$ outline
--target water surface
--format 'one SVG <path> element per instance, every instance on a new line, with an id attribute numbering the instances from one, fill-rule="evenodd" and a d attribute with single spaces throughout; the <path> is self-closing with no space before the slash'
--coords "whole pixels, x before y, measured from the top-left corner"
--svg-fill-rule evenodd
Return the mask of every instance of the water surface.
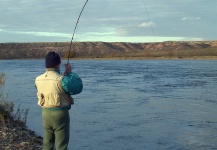
<path id="1" fill-rule="evenodd" d="M 77 73 L 83 80 L 84 88 L 81 94 L 74 96 L 75 103 L 70 111 L 71 119 L 71 128 L 70 149 L 81 150 L 91 150 L 95 149 L 104 150 L 112 150 L 116 149 L 123 150 L 144 150 L 169 149 L 174 150 L 179 149 L 194 150 L 204 150 L 217 149 L 217 92 L 217 77 L 217 69 L 215 60 L 77 60 L 72 62 L 74 67 L 73 71 Z M 37 76 L 44 72 L 44 60 L 0 60 L 0 72 L 6 73 L 6 83 L 4 88 L 9 94 L 9 99 L 23 108 L 30 108 L 27 123 L 28 127 L 39 135 L 43 135 L 41 116 L 41 108 L 37 105 L 36 90 L 34 86 L 34 81 Z"/>

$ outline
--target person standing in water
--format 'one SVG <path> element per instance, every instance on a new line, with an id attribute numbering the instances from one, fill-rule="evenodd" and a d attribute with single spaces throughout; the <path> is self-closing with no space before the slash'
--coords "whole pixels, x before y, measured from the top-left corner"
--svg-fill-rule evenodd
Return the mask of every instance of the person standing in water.
<path id="1" fill-rule="evenodd" d="M 73 95 L 78 94 L 82 92 L 83 88 L 82 80 L 77 74 L 72 72 L 72 68 L 70 64 L 65 64 L 65 70 L 64 75 L 60 75 L 60 70 L 61 60 L 59 55 L 56 52 L 52 51 L 46 55 L 45 60 L 46 72 L 36 77 L 35 82 L 37 90 L 38 105 L 42 107 L 42 116 L 44 132 L 43 143 L 43 150 L 53 150 L 54 147 L 56 147 L 56 150 L 67 150 L 69 141 L 70 133 L 70 118 L 69 111 L 71 107 L 74 103 L 74 99 L 70 96 Z"/>

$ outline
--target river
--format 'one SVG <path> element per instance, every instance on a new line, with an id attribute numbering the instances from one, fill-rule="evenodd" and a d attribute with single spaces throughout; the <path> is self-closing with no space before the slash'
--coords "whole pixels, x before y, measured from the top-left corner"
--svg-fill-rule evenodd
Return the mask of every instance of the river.
<path id="1" fill-rule="evenodd" d="M 217 64 L 217 60 L 72 60 L 73 67 L 73 71 L 79 75 L 83 80 L 84 88 L 82 93 L 74 96 L 75 102 L 70 111 L 71 127 L 70 125 L 71 132 L 69 149 L 80 150 L 91 150 L 95 149 L 102 150 L 165 150 L 204 150 L 217 149 Z M 6 75 L 6 82 L 3 90 L 10 95 L 8 99 L 14 102 L 16 108 L 19 106 L 24 109 L 30 108 L 27 120 L 27 126 L 43 137 L 43 131 L 41 117 L 41 109 L 37 104 L 36 91 L 34 83 L 35 77 L 44 72 L 44 60 L 36 60 L 0 60 L 0 71 Z M 63 73 L 63 64 L 61 69 Z"/>

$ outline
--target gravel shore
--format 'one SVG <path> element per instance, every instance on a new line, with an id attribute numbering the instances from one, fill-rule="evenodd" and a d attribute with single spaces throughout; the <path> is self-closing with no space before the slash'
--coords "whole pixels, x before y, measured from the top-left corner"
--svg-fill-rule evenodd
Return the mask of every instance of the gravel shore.
<path id="1" fill-rule="evenodd" d="M 0 122 L 0 150 L 41 150 L 42 148 L 42 140 L 43 140 L 41 136 L 37 136 L 34 131 L 29 130 L 26 126 L 21 123 L 17 122 L 10 118 L 8 118 L 3 121 L 5 122 Z"/>

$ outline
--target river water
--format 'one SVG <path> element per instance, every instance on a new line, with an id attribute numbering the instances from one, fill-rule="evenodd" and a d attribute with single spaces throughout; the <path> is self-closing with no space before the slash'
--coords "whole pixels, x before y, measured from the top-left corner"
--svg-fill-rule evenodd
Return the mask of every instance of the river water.
<path id="1" fill-rule="evenodd" d="M 102 150 L 170 150 L 204 150 L 217 149 L 217 64 L 217 60 L 72 60 L 74 70 L 83 80 L 84 88 L 81 94 L 74 96 L 75 102 L 70 111 L 71 125 L 71 132 L 69 149 L 80 150 L 91 150 L 95 149 Z M 41 117 L 41 108 L 37 105 L 36 90 L 34 84 L 35 77 L 44 72 L 44 60 L 0 60 L 0 72 L 6 73 L 6 82 L 3 90 L 8 93 L 9 99 L 15 103 L 15 107 L 20 106 L 25 109 L 30 108 L 27 120 L 27 126 L 38 134 L 43 136 L 43 131 Z"/>

